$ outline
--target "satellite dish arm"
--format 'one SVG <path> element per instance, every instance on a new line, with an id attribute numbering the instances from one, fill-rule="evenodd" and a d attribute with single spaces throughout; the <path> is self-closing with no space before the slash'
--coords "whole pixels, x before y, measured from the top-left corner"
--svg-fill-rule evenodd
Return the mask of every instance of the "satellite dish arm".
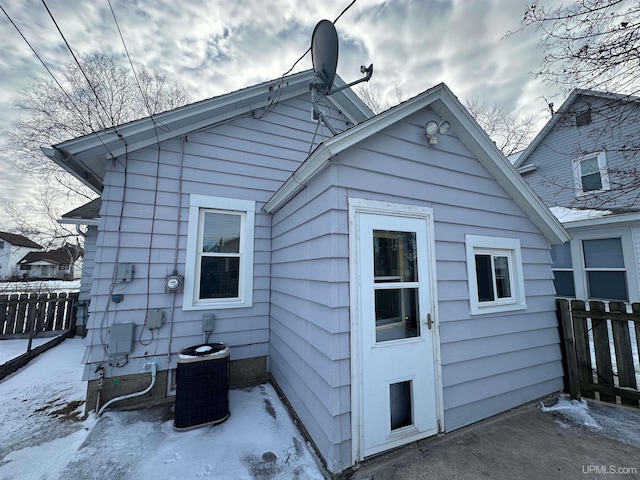
<path id="1" fill-rule="evenodd" d="M 365 73 L 365 77 L 362 78 L 343 86 L 329 92 L 325 95 L 330 95 L 363 82 L 368 82 L 371 78 L 373 74 L 373 63 L 369 67 L 361 66 L 361 73 Z"/>

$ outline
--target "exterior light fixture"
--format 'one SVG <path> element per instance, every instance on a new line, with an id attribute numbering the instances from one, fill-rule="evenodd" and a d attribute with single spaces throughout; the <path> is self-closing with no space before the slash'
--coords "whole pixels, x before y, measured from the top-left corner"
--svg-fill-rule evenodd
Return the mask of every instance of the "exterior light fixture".
<path id="1" fill-rule="evenodd" d="M 435 121 L 430 121 L 426 123 L 424 128 L 426 136 L 427 136 L 429 145 L 434 145 L 438 144 L 438 139 L 436 135 L 438 133 L 442 135 L 446 135 L 450 129 L 450 125 L 448 121 L 443 121 L 439 124 Z"/>

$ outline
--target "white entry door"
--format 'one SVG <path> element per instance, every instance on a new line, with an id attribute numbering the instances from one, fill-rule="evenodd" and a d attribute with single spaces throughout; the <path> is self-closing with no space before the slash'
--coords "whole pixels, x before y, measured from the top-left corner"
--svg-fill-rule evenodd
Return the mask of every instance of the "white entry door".
<path id="1" fill-rule="evenodd" d="M 378 212 L 367 209 L 354 210 L 356 235 L 357 305 L 352 323 L 359 343 L 355 349 L 358 353 L 354 404 L 355 418 L 359 419 L 356 455 L 356 460 L 438 433 L 441 425 L 441 400 L 439 380 L 438 339 L 435 322 L 435 272 L 433 255 L 432 216 L 429 209 L 420 209 L 422 215 L 416 216 L 410 214 L 416 207 L 408 207 L 409 211 L 401 215 L 391 215 L 384 209 Z"/>

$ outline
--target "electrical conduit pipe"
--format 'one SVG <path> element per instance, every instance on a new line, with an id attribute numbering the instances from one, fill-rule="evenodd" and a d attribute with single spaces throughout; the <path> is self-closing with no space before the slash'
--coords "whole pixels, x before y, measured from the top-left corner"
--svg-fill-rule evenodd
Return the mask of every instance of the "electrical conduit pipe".
<path id="1" fill-rule="evenodd" d="M 150 363 L 151 373 L 151 383 L 145 390 L 129 394 L 114 398 L 110 400 L 101 407 L 97 414 L 99 418 L 100 418 L 108 406 L 116 402 L 127 399 L 136 397 L 141 396 L 149 392 L 153 388 L 156 379 L 157 367 L 155 362 Z M 146 369 L 149 364 L 145 364 L 145 369 Z"/>

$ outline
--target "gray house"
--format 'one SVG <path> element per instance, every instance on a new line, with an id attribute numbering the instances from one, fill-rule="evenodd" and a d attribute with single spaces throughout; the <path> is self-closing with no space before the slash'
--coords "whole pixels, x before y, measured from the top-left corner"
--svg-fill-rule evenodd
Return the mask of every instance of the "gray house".
<path id="1" fill-rule="evenodd" d="M 375 117 L 349 89 L 322 99 L 325 115 L 340 133 L 333 136 L 312 118 L 309 88 L 313 72 L 302 72 L 54 146 L 44 153 L 101 194 L 102 202 L 97 230 L 85 361 L 89 405 L 96 405 L 99 366 L 106 376 L 100 402 L 147 386 L 149 374 L 138 374 L 151 359 L 159 366 L 158 384 L 149 394 L 157 398 L 171 395 L 178 351 L 207 340 L 230 344 L 232 384 L 271 380 L 286 397 L 330 472 L 340 472 L 375 454 L 435 434 L 456 429 L 561 389 L 563 376 L 556 319 L 549 245 L 567 242 L 567 232 L 446 87 L 441 84 Z M 125 354 L 114 352 L 114 325 L 134 323 L 133 349 Z M 164 281 L 173 275 L 184 276 L 184 289 Z M 161 311 L 164 322 L 147 323 L 150 311 Z M 213 314 L 213 332 L 205 333 L 203 323 Z"/>
<path id="2" fill-rule="evenodd" d="M 638 172 L 640 157 L 640 143 L 637 138 L 640 125 L 640 97 L 583 90 L 576 90 L 571 94 L 528 147 L 515 162 L 515 166 L 573 237 L 569 243 L 552 246 L 552 254 L 556 288 L 560 296 L 585 300 L 600 299 L 640 302 L 639 274 L 640 248 L 640 203 L 638 199 Z"/>

